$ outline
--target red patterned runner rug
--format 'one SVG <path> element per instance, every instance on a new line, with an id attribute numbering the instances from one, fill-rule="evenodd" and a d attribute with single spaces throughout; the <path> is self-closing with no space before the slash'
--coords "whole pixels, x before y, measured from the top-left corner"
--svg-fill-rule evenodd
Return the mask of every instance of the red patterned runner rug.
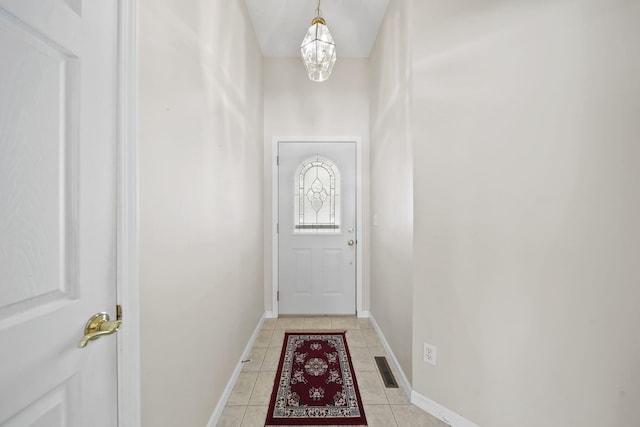
<path id="1" fill-rule="evenodd" d="M 267 415 L 265 426 L 300 425 L 337 425 L 366 426 L 366 420 L 344 332 L 286 332 L 285 338 Z"/>

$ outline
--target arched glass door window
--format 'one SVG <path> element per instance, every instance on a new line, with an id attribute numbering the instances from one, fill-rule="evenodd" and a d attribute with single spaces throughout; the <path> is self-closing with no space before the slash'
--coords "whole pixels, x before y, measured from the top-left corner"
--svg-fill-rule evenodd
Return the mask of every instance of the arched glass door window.
<path id="1" fill-rule="evenodd" d="M 317 155 L 303 161 L 298 167 L 294 178 L 295 184 L 295 196 L 294 229 L 295 233 L 340 233 L 340 174 L 336 165 L 330 160 Z"/>

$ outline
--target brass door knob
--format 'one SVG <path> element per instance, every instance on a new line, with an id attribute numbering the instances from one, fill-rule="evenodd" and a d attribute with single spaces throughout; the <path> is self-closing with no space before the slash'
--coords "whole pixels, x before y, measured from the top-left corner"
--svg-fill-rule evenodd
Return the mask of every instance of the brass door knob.
<path id="1" fill-rule="evenodd" d="M 87 321 L 85 328 L 85 334 L 78 344 L 78 348 L 84 348 L 88 343 L 105 335 L 109 335 L 115 333 L 120 328 L 122 321 L 120 320 L 110 321 L 110 316 L 106 313 L 102 312 L 94 315 Z"/>
<path id="2" fill-rule="evenodd" d="M 355 241 L 353 240 L 349 240 L 348 243 L 349 246 L 353 246 L 355 243 Z"/>

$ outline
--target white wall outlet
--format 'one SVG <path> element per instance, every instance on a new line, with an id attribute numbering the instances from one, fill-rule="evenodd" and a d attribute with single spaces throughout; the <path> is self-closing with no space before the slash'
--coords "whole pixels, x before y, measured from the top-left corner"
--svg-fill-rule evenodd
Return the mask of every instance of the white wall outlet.
<path id="1" fill-rule="evenodd" d="M 431 363 L 429 364 L 436 365 L 436 360 L 437 350 L 435 345 L 429 344 L 425 342 L 424 344 L 423 357 L 424 362 Z"/>

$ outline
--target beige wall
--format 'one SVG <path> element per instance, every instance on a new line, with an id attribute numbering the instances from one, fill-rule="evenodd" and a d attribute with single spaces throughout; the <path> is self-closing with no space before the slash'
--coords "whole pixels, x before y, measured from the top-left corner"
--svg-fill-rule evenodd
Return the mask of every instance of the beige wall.
<path id="1" fill-rule="evenodd" d="M 327 81 L 320 83 L 310 81 L 306 75 L 304 66 L 300 58 L 264 59 L 264 198 L 265 202 L 264 217 L 264 226 L 265 256 L 264 260 L 265 280 L 265 306 L 267 310 L 272 310 L 272 235 L 272 137 L 360 136 L 362 147 L 364 224 L 360 225 L 363 233 L 363 308 L 368 311 L 369 256 L 368 243 L 369 233 L 368 198 L 369 188 L 369 97 L 368 59 L 338 59 L 331 77 Z"/>
<path id="2" fill-rule="evenodd" d="M 640 224 L 640 79 L 640 1 L 496 1 L 485 2 L 413 1 L 413 9 L 414 265 L 414 390 L 485 427 L 581 426 L 587 427 L 640 426 Z M 438 345 L 438 364 L 434 367 L 420 361 L 423 341 Z"/>
<path id="3" fill-rule="evenodd" d="M 371 198 L 372 229 L 371 238 L 371 312 L 380 327 L 407 377 L 411 379 L 412 365 L 411 359 L 412 349 L 413 308 L 412 259 L 413 209 L 413 167 L 409 120 L 410 106 L 410 45 L 408 23 L 407 1 L 391 1 L 370 58 Z"/>
<path id="4" fill-rule="evenodd" d="M 143 0 L 140 4 L 140 178 L 142 361 L 142 425 L 151 427 L 204 426 L 211 415 L 263 311 L 262 168 L 262 57 L 242 0 L 191 1 Z"/>
<path id="5" fill-rule="evenodd" d="M 320 85 L 307 80 L 300 59 L 268 59 L 263 62 L 242 1 L 141 1 L 140 54 L 140 142 L 143 422 L 144 426 L 205 425 L 264 307 L 271 310 L 271 142 L 273 136 L 360 135 L 363 142 L 365 213 L 369 204 L 378 221 L 369 234 L 369 217 L 365 214 L 365 309 L 370 308 L 417 392 L 485 427 L 573 426 L 590 427 L 640 425 L 640 343 L 640 273 L 637 266 L 640 255 L 640 167 L 640 104 L 639 3 L 625 0 L 487 1 L 392 0 L 371 59 L 339 60 L 331 80 Z M 438 365 L 432 366 L 421 361 L 422 342 L 438 346 Z M 371 283 L 369 292 L 369 245 L 371 249 Z M 371 163 L 371 196 L 369 201 L 369 158 Z"/>

